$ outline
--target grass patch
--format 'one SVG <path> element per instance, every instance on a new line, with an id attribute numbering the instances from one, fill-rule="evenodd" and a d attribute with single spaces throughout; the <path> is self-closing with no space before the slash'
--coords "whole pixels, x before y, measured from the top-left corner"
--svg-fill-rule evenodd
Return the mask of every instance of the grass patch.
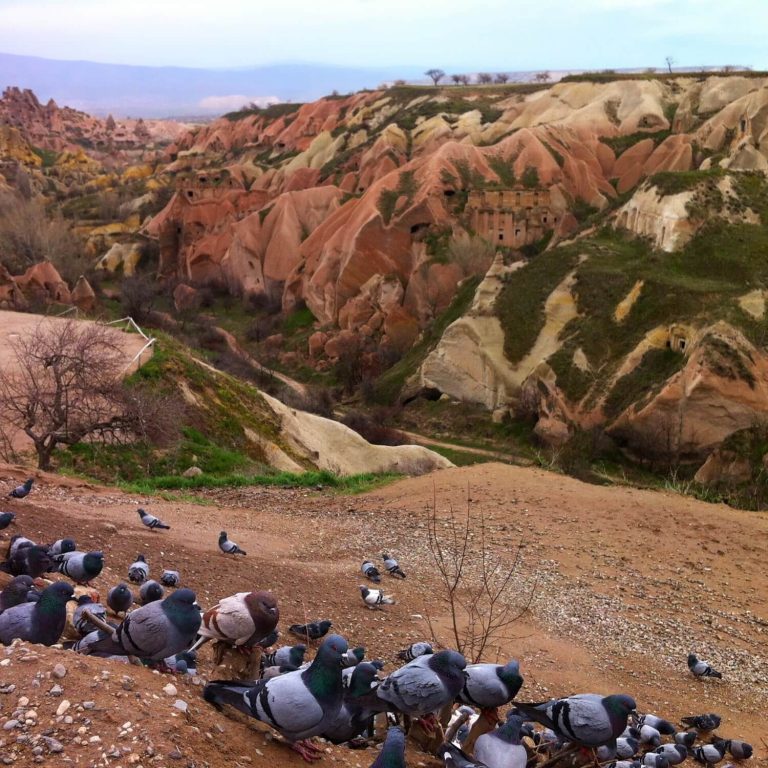
<path id="1" fill-rule="evenodd" d="M 612 137 L 601 136 L 600 141 L 609 146 L 617 157 L 637 143 L 646 139 L 651 139 L 656 147 L 671 135 L 671 130 L 662 130 L 660 131 L 642 131 L 631 134 Z"/>
<path id="2" fill-rule="evenodd" d="M 250 107 L 224 114 L 224 117 L 231 122 L 243 119 L 247 117 L 258 116 L 270 121 L 295 113 L 304 104 L 300 103 L 277 103 L 264 108 L 256 107 Z"/>
<path id="3" fill-rule="evenodd" d="M 296 309 L 286 317 L 282 324 L 282 331 L 287 334 L 292 334 L 303 329 L 311 327 L 314 323 L 316 319 L 312 312 L 307 306 L 303 306 Z"/>
<path id="4" fill-rule="evenodd" d="M 692 189 L 704 181 L 723 177 L 726 172 L 717 166 L 706 170 L 676 171 L 664 171 L 651 175 L 648 180 L 650 184 L 656 187 L 660 195 L 665 196 L 678 194 Z"/>
<path id="5" fill-rule="evenodd" d="M 499 460 L 459 449 L 447 448 L 443 446 L 432 445 L 428 445 L 429 450 L 439 454 L 450 461 L 457 466 L 469 466 Z"/>

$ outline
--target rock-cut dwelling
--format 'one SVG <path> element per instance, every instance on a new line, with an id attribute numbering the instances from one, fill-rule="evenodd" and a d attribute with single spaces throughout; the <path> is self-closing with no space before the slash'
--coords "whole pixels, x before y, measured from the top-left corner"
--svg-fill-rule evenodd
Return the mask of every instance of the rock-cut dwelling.
<path id="1" fill-rule="evenodd" d="M 550 206 L 550 193 L 548 189 L 513 188 L 501 190 L 470 190 L 466 208 L 470 216 L 470 225 L 476 233 L 498 246 L 517 248 L 540 240 L 546 232 L 555 228 L 558 218 Z"/>

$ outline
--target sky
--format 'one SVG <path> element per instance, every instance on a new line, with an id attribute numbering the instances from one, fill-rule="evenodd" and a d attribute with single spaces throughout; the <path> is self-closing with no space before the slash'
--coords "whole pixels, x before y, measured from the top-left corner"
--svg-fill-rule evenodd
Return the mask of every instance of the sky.
<path id="1" fill-rule="evenodd" d="M 734 64 L 768 68 L 765 32 L 768 27 L 768 0 L 488 0 L 215 0 L 0 0 L 0 52 L 55 58 L 127 64 L 168 65 L 211 68 L 248 67 L 281 62 L 311 62 L 354 67 L 411 66 L 443 68 L 450 72 L 549 70 L 664 66 L 665 56 L 672 56 L 679 67 Z"/>

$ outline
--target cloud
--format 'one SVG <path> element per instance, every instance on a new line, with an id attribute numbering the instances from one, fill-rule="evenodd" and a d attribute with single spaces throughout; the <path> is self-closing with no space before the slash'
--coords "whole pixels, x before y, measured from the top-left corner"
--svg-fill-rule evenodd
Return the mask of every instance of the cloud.
<path id="1" fill-rule="evenodd" d="M 235 94 L 231 95 L 209 96 L 199 100 L 198 105 L 201 110 L 219 113 L 238 110 L 253 105 L 260 107 L 266 107 L 272 104 L 280 103 L 281 99 L 275 96 L 250 96 Z"/>

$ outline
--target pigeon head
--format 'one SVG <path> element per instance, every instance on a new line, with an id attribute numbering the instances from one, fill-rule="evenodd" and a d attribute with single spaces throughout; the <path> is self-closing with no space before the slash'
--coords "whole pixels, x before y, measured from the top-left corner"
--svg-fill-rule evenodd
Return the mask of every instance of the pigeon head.
<path id="1" fill-rule="evenodd" d="M 26 491 L 32 490 L 31 489 L 34 481 L 32 478 L 28 478 L 23 485 Z"/>
<path id="2" fill-rule="evenodd" d="M 182 660 L 176 660 L 175 665 L 175 669 L 176 673 L 181 674 L 186 674 L 188 671 L 188 665 L 185 660 L 181 659 Z"/>
<path id="3" fill-rule="evenodd" d="M 689 653 L 687 659 L 687 663 L 689 667 L 693 666 L 694 665 L 698 662 L 698 659 L 696 655 L 692 653 Z"/>
<path id="4" fill-rule="evenodd" d="M 145 517 L 147 513 L 146 512 L 143 508 L 139 508 L 137 511 L 139 515 L 141 518 Z"/>
<path id="5" fill-rule="evenodd" d="M 304 658 L 307 648 L 305 644 L 299 644 L 292 646 L 292 647 L 289 653 L 289 658 L 291 665 L 297 668 L 300 667 L 304 660 Z"/>
<path id="6" fill-rule="evenodd" d="M 87 594 L 82 594 L 77 598 L 77 602 L 78 606 L 82 606 L 90 604 L 94 602 L 91 596 Z"/>
<path id="7" fill-rule="evenodd" d="M 25 602 L 28 594 L 33 588 L 33 579 L 28 575 L 21 575 L 13 578 L 3 590 L 0 594 L 0 610 L 7 610 L 7 609 Z"/>
<path id="8" fill-rule="evenodd" d="M 309 667 L 302 673 L 302 677 L 307 687 L 321 704 L 330 705 L 340 701 L 343 694 L 343 683 L 341 667 L 341 655 L 348 650 L 348 644 L 343 637 L 334 634 L 326 636 L 319 649 L 315 658 Z"/>
<path id="9" fill-rule="evenodd" d="M 359 647 L 353 648 L 351 652 L 357 660 L 358 664 L 363 661 L 365 654 L 365 648 L 361 646 Z"/>
<path id="10" fill-rule="evenodd" d="M 184 625 L 185 626 L 196 623 L 198 628 L 201 622 L 200 612 L 196 606 L 196 596 L 193 590 L 187 588 L 183 588 L 176 591 L 167 597 L 162 602 L 162 606 L 165 613 L 171 618 L 172 622 L 178 626 Z"/>
<path id="11" fill-rule="evenodd" d="M 513 745 L 518 745 L 521 743 L 520 738 L 520 731 L 523 724 L 523 718 L 514 712 L 510 712 L 507 716 L 506 722 L 491 733 L 504 742 Z"/>
<path id="12" fill-rule="evenodd" d="M 140 553 L 140 554 L 137 555 L 136 562 L 141 562 L 146 563 L 146 559 L 145 555 Z"/>
<path id="13" fill-rule="evenodd" d="M 279 619 L 279 610 L 276 598 L 270 591 L 256 591 L 248 594 L 245 599 L 246 605 L 252 618 L 260 623 L 271 626 L 265 629 L 264 636 L 275 627 Z"/>
<path id="14" fill-rule="evenodd" d="M 275 644 L 278 640 L 279 634 L 275 629 L 265 637 L 258 641 L 257 645 L 263 648 L 268 648 Z"/>
<path id="15" fill-rule="evenodd" d="M 615 694 L 603 698 L 603 704 L 611 722 L 612 729 L 617 737 L 620 734 L 625 730 L 629 716 L 636 710 L 636 702 L 632 697 L 624 694 Z"/>
<path id="16" fill-rule="evenodd" d="M 86 573 L 89 577 L 94 578 L 100 574 L 103 568 L 104 563 L 103 560 L 104 556 L 102 552 L 98 551 L 93 551 L 85 554 L 83 561 L 83 567 Z"/>
<path id="17" fill-rule="evenodd" d="M 362 662 L 355 667 L 351 677 L 348 692 L 351 697 L 359 697 L 364 696 L 370 693 L 377 679 L 378 668 L 374 664 L 367 662 Z"/>
<path id="18" fill-rule="evenodd" d="M 328 620 L 321 620 L 318 625 L 321 633 L 326 633 L 332 626 L 332 621 Z"/>
<path id="19" fill-rule="evenodd" d="M 60 553 L 64 554 L 65 553 L 72 552 L 76 550 L 76 543 L 73 539 L 69 538 L 61 539 L 60 546 Z"/>
<path id="20" fill-rule="evenodd" d="M 326 660 L 330 660 L 332 657 L 336 657 L 339 662 L 342 654 L 348 650 L 348 645 L 346 640 L 339 635 L 328 635 L 321 645 L 317 656 L 324 656 Z"/>
<path id="21" fill-rule="evenodd" d="M 38 606 L 41 611 L 45 613 L 58 610 L 61 606 L 66 604 L 70 599 L 74 599 L 74 590 L 71 584 L 61 581 L 56 581 L 43 590 Z"/>
<path id="22" fill-rule="evenodd" d="M 398 726 L 391 726 L 388 730 L 384 744 L 379 755 L 370 768 L 399 768 L 405 765 L 405 734 L 402 728 Z"/>
<path id="23" fill-rule="evenodd" d="M 221 531 L 219 535 L 219 542 L 220 544 L 227 540 L 227 532 L 225 531 Z"/>
<path id="24" fill-rule="evenodd" d="M 506 686 L 513 699 L 522 686 L 523 679 L 519 672 L 519 663 L 513 660 L 497 670 L 497 674 L 499 678 Z"/>
<path id="25" fill-rule="evenodd" d="M 140 590 L 140 595 L 144 605 L 162 599 L 164 595 L 164 591 L 161 585 L 156 580 L 150 580 L 143 584 Z"/>
<path id="26" fill-rule="evenodd" d="M 694 731 L 681 731 L 676 733 L 674 737 L 675 743 L 687 747 L 692 747 L 697 739 L 697 733 Z"/>
<path id="27" fill-rule="evenodd" d="M 45 547 L 35 545 L 24 548 L 26 558 L 28 566 L 29 574 L 36 578 L 45 573 L 56 569 L 55 563 L 53 559 L 48 553 Z"/>
<path id="28" fill-rule="evenodd" d="M 443 679 L 455 682 L 460 681 L 459 691 L 463 685 L 466 675 L 464 671 L 467 665 L 465 657 L 457 651 L 451 650 L 444 650 L 429 656 L 428 663 L 429 667 Z"/>

